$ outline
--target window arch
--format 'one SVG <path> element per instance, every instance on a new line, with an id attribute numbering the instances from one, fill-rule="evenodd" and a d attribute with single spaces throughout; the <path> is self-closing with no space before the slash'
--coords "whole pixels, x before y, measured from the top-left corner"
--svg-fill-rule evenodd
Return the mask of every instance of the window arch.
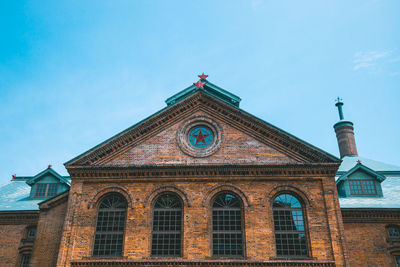
<path id="1" fill-rule="evenodd" d="M 212 202 L 212 246 L 213 256 L 228 257 L 243 257 L 243 226 L 242 205 L 242 201 L 235 195 L 229 192 L 223 192 L 215 196 Z"/>
<path id="2" fill-rule="evenodd" d="M 154 204 L 153 213 L 152 241 L 151 252 L 151 256 L 166 257 L 180 257 L 182 254 L 182 214 L 183 206 L 182 201 L 175 193 L 164 193 L 157 198 Z"/>
<path id="3" fill-rule="evenodd" d="M 116 193 L 111 193 L 104 198 L 100 203 L 98 209 L 93 255 L 94 256 L 122 256 L 123 239 L 125 226 L 127 202 L 124 197 Z"/>
<path id="4" fill-rule="evenodd" d="M 294 196 L 288 193 L 283 193 L 276 197 L 273 202 L 273 213 L 275 236 L 277 256 L 280 257 L 308 257 L 307 237 L 305 229 L 305 223 L 303 211 L 303 208 L 299 200 Z"/>

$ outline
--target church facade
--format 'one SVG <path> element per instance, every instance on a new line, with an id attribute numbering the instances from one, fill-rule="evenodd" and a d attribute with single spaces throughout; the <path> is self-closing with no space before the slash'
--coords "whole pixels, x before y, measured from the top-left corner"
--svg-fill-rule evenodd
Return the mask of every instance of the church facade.
<path id="1" fill-rule="evenodd" d="M 59 175 L 50 167 L 33 177 L 13 177 L 12 181 L 0 188 L 0 260 L 1 266 L 226 266 L 395 266 L 399 249 L 400 201 L 396 186 L 400 189 L 400 169 L 394 166 L 374 164 L 357 156 L 352 122 L 344 121 L 339 100 L 340 120 L 335 126 L 342 160 L 240 109 L 240 98 L 208 81 L 203 73 L 198 82 L 166 100 L 167 106 L 163 109 L 66 163 L 69 177 Z"/>

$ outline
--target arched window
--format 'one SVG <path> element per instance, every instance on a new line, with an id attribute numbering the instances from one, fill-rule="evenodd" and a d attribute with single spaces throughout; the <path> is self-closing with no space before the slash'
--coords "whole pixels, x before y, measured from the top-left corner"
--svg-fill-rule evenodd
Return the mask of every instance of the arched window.
<path id="1" fill-rule="evenodd" d="M 242 210 L 242 202 L 238 197 L 230 193 L 220 193 L 213 199 L 212 206 L 212 244 L 213 256 L 230 257 L 243 257 L 243 233 Z"/>
<path id="2" fill-rule="evenodd" d="M 181 199 L 176 195 L 172 193 L 165 193 L 158 197 L 155 202 L 153 212 L 153 218 L 152 241 L 151 254 L 152 256 L 167 257 L 179 257 L 183 254 L 181 253 L 182 219 L 182 207 L 183 207 Z"/>
<path id="3" fill-rule="evenodd" d="M 122 256 L 123 238 L 125 225 L 127 204 L 125 198 L 118 194 L 112 193 L 104 198 L 101 202 L 98 209 L 97 223 L 96 227 L 93 256 Z"/>
<path id="4" fill-rule="evenodd" d="M 297 198 L 290 194 L 285 193 L 276 197 L 273 202 L 273 212 L 275 235 L 277 255 L 279 257 L 303 257 L 308 256 L 307 240 L 302 206 Z"/>

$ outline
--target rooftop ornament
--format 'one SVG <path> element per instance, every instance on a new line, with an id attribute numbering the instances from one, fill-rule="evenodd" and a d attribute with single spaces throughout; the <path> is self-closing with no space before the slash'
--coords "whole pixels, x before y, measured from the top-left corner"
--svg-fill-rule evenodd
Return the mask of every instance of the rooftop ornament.
<path id="1" fill-rule="evenodd" d="M 16 178 L 16 174 L 13 174 L 12 176 L 12 180 L 14 180 Z"/>
<path id="2" fill-rule="evenodd" d="M 53 166 L 50 164 L 49 163 L 48 168 L 51 168 Z"/>
<path id="3" fill-rule="evenodd" d="M 200 75 L 197 76 L 202 80 L 205 80 L 208 76 L 209 75 L 205 75 L 204 72 Z"/>
<path id="4" fill-rule="evenodd" d="M 339 116 L 340 120 L 343 120 L 344 118 L 342 107 L 344 103 L 341 101 L 343 101 L 342 99 L 338 97 L 336 100 L 337 103 L 334 105 L 338 107 Z"/>
<path id="5" fill-rule="evenodd" d="M 201 81 L 200 79 L 197 83 L 193 83 L 195 86 L 196 84 L 196 89 L 199 88 L 204 89 L 204 85 L 207 84 L 205 82 L 201 82 Z"/>

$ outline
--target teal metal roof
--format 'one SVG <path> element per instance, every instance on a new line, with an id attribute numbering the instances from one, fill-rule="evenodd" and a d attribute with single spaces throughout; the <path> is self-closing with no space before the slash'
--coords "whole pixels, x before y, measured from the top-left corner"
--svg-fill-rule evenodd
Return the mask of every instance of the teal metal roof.
<path id="1" fill-rule="evenodd" d="M 31 187 L 27 184 L 25 179 L 23 180 L 18 180 L 14 180 L 9 182 L 1 186 L 0 187 L 0 211 L 11 211 L 34 210 L 39 210 L 38 204 L 44 200 L 33 200 L 29 198 Z"/>
<path id="2" fill-rule="evenodd" d="M 362 157 L 358 156 L 346 156 L 342 158 L 342 163 L 340 166 L 338 170 L 338 175 L 342 172 L 346 172 L 353 168 L 357 163 L 358 159 L 365 166 L 377 172 L 399 172 L 400 175 L 400 167 L 398 166 L 393 165 L 377 161 Z"/>
<path id="3" fill-rule="evenodd" d="M 343 208 L 400 208 L 400 167 L 393 165 L 357 156 L 347 156 L 343 158 L 343 162 L 339 168 L 337 175 L 337 182 L 340 182 L 339 177 L 344 175 L 348 172 L 351 172 L 356 166 L 359 159 L 361 164 L 374 171 L 378 174 L 386 178 L 381 182 L 381 186 L 383 194 L 383 198 L 369 197 L 339 197 L 340 207 Z"/>
<path id="4" fill-rule="evenodd" d="M 37 176 L 29 177 L 15 177 L 14 180 L 0 186 L 0 211 L 30 211 L 39 210 L 38 203 L 45 201 L 42 199 L 29 199 L 31 187 L 27 182 Z M 66 176 L 62 176 L 62 178 L 70 183 L 70 177 Z"/>
<path id="5" fill-rule="evenodd" d="M 187 98 L 192 95 L 198 91 L 202 91 L 206 92 L 219 99 L 231 105 L 238 107 L 241 100 L 241 98 L 220 87 L 219 87 L 204 79 L 203 80 L 201 80 L 205 82 L 204 88 L 198 88 L 197 89 L 195 85 L 192 85 L 174 95 L 170 97 L 165 101 L 168 106 L 179 102 Z"/>
<path id="6" fill-rule="evenodd" d="M 27 184 L 31 186 L 37 181 L 41 178 L 45 176 L 50 174 L 62 183 L 67 185 L 70 186 L 70 182 L 69 179 L 65 178 L 64 177 L 60 175 L 50 167 L 48 168 L 36 175 L 30 179 L 26 181 Z"/>

